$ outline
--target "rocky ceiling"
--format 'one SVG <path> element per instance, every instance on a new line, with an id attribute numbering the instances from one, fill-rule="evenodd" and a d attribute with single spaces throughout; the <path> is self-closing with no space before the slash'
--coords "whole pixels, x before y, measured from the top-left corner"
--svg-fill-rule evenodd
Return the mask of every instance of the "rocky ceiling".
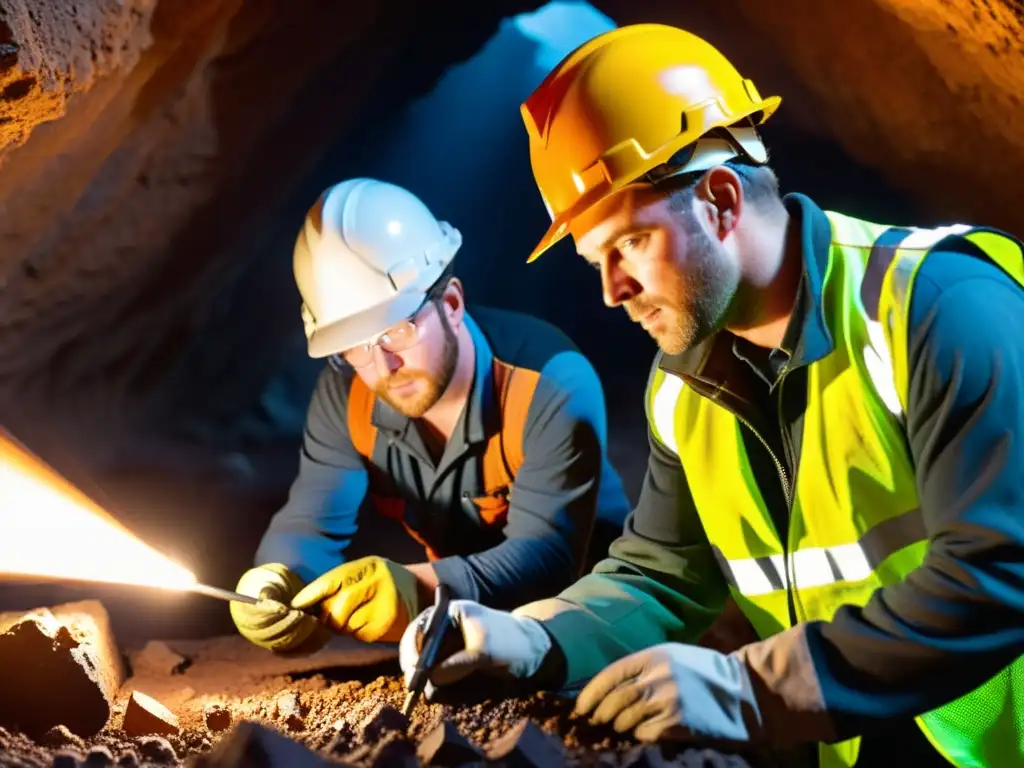
<path id="1" fill-rule="evenodd" d="M 535 9 L 540 3 L 394 0 L 355 3 L 308 0 L 0 0 L 0 239 L 0 420 L 59 465 L 54 448 L 99 463 L 157 450 L 154 437 L 184 423 L 230 424 L 252 409 L 281 364 L 283 350 L 301 349 L 296 293 L 280 288 L 301 214 L 315 195 L 314 171 L 347 131 L 371 131 L 404 103 L 427 91 L 448 66 L 474 55 L 507 15 Z M 851 2 L 728 0 L 600 0 L 592 4 L 618 22 L 661 21 L 687 27 L 717 43 L 763 90 L 785 97 L 773 134 L 785 138 L 790 167 L 799 168 L 804 141 L 828 145 L 911 201 L 929 220 L 970 219 L 1023 233 L 1024 145 L 1022 3 L 996 0 L 858 0 Z M 848 172 L 838 168 L 827 181 L 841 191 Z"/>

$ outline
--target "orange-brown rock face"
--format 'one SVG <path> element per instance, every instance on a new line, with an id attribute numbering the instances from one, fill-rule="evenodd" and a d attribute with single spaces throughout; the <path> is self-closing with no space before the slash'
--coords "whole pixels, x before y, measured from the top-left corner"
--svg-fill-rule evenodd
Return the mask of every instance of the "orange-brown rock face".
<path id="1" fill-rule="evenodd" d="M 784 101 L 775 119 L 837 142 L 856 162 L 879 171 L 896 187 L 909 193 L 937 220 L 969 220 L 1023 233 L 1024 221 L 1018 201 L 1024 191 L 1024 17 L 1024 4 L 1013 0 L 865 0 L 854 3 L 820 3 L 813 0 L 782 0 L 770 3 L 740 0 L 701 4 L 649 1 L 631 4 L 612 0 L 594 3 L 624 23 L 644 19 L 686 26 L 716 43 L 764 93 L 780 94 Z"/>
<path id="2" fill-rule="evenodd" d="M 301 326 L 290 271 L 291 245 L 305 209 L 330 179 L 379 167 L 353 148 L 351 136 L 402 130 L 396 108 L 427 91 L 446 70 L 474 54 L 493 35 L 502 16 L 532 10 L 540 3 L 514 0 L 493 4 L 383 0 L 363 4 L 224 0 L 25 0 L 0 3 L 0 420 L 51 462 L 158 461 L 170 430 L 196 443 L 225 443 L 218 450 L 238 450 L 219 425 L 236 424 L 259 409 L 270 378 L 302 358 Z M 851 2 L 729 0 L 685 4 L 666 0 L 595 0 L 594 5 L 621 24 L 655 20 L 685 26 L 715 42 L 766 93 L 780 94 L 784 104 L 766 129 L 786 189 L 802 166 L 823 166 L 805 140 L 841 153 L 845 163 L 809 192 L 824 205 L 857 212 L 873 193 L 849 190 L 850 175 L 873 176 L 905 195 L 919 215 L 881 205 L 876 217 L 923 224 L 962 219 L 1024 232 L 1018 205 L 1024 191 L 1024 63 L 1020 3 L 1003 0 L 862 0 Z M 521 296 L 556 295 L 571 267 L 545 265 L 504 279 L 506 305 L 519 306 Z M 467 243 L 465 251 L 518 266 L 518 246 L 503 252 L 507 222 Z M 507 189 L 508 201 L 535 196 L 523 176 L 510 182 L 506 171 L 451 182 Z M 500 109 L 522 145 L 517 105 L 480 102 L 474 109 Z M 436 130 L 460 115 L 439 115 Z M 591 300 L 587 312 L 605 312 Z"/>

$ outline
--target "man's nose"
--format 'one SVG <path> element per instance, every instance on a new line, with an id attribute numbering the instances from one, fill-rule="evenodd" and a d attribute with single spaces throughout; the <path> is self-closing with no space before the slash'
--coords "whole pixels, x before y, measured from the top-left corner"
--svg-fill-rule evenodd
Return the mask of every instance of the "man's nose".
<path id="1" fill-rule="evenodd" d="M 401 368 L 403 364 L 402 360 L 397 354 L 387 351 L 377 344 L 372 351 L 375 368 L 378 376 L 383 378 L 392 374 Z"/>
<path id="2" fill-rule="evenodd" d="M 603 298 L 607 307 L 616 307 L 631 299 L 641 292 L 641 287 L 628 273 L 623 267 L 620 257 L 613 255 L 605 259 L 602 265 L 601 270 Z"/>

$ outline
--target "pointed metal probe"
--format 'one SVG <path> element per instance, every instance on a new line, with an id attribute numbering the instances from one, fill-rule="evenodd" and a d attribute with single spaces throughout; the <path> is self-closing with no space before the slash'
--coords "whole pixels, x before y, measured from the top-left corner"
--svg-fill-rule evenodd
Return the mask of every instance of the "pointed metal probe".
<path id="1" fill-rule="evenodd" d="M 450 598 L 450 588 L 440 583 L 435 590 L 434 609 L 422 639 L 422 649 L 417 659 L 415 668 L 410 680 L 408 692 L 402 710 L 403 714 L 408 717 L 425 689 L 430 673 L 437 662 L 441 644 L 451 624 L 448 609 Z"/>
<path id="2" fill-rule="evenodd" d="M 190 586 L 189 591 L 227 601 L 238 602 L 254 605 L 259 604 L 259 599 L 236 592 L 198 583 Z"/>

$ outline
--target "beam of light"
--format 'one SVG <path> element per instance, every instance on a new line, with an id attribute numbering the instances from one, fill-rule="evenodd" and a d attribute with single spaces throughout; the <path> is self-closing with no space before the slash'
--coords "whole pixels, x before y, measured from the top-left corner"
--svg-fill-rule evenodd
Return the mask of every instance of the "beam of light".
<path id="1" fill-rule="evenodd" d="M 79 490 L 6 434 L 0 433 L 0 574 L 123 584 L 174 589 L 188 589 L 197 582 L 192 573 L 144 543 Z"/>
<path id="2" fill-rule="evenodd" d="M 539 45 L 534 60 L 543 77 L 556 66 L 567 54 L 586 41 L 617 26 L 613 20 L 596 9 L 588 2 L 553 0 L 534 11 L 518 14 L 513 17 L 513 23 L 520 33 Z"/>

